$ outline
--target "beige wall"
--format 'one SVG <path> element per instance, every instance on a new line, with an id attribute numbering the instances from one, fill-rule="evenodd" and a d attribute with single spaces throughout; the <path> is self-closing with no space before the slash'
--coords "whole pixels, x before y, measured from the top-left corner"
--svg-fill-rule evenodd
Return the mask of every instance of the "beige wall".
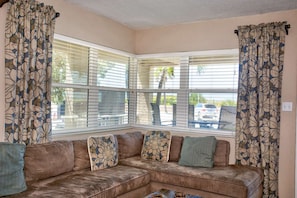
<path id="1" fill-rule="evenodd" d="M 82 9 L 74 4 L 70 4 L 64 0 L 47 0 L 43 2 L 45 2 L 49 5 L 53 5 L 56 11 L 61 13 L 61 16 L 56 20 L 56 24 L 55 33 L 61 34 L 67 36 L 90 42 L 115 49 L 120 50 L 131 53 L 135 52 L 134 51 L 134 31 L 122 25 L 104 17 L 99 16 L 92 13 L 87 10 Z"/>
<path id="2" fill-rule="evenodd" d="M 218 20 L 214 20 L 152 29 L 137 31 L 133 31 L 128 28 L 103 17 L 97 16 L 87 11 L 67 3 L 63 0 L 47 0 L 46 3 L 54 6 L 61 15 L 57 20 L 55 32 L 64 35 L 131 53 L 142 54 L 192 51 L 227 49 L 233 49 L 238 47 L 238 41 L 237 37 L 233 32 L 238 25 L 257 24 L 265 22 L 282 21 L 287 21 L 292 26 L 289 30 L 289 34 L 286 38 L 285 59 L 283 82 L 282 100 L 293 102 L 293 112 L 282 112 L 281 117 L 280 165 L 279 175 L 280 193 L 280 198 L 293 198 L 295 184 L 294 180 L 295 174 L 294 170 L 295 166 L 295 147 L 296 115 L 296 95 L 297 55 L 296 49 L 297 43 L 297 10 L 250 16 Z M 5 108 L 4 99 L 4 34 L 6 11 L 6 4 L 0 11 L 0 107 L 3 113 Z M 0 141 L 4 140 L 4 113 L 0 114 Z M 234 140 L 227 138 L 231 141 L 233 161 L 234 155 Z"/>

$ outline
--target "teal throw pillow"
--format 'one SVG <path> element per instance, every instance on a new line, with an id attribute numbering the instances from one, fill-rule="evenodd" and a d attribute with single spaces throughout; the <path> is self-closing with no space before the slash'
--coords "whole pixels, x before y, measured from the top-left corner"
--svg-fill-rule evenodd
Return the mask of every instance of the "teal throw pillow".
<path id="1" fill-rule="evenodd" d="M 15 144 L 4 142 L 0 142 L 0 192 L 0 196 L 12 195 L 13 194 L 19 193 L 26 190 L 27 188 L 24 176 L 24 170 L 23 172 L 24 164 L 24 159 L 25 147 L 27 147 L 23 144 Z"/>
<path id="2" fill-rule="evenodd" d="M 216 147 L 216 138 L 212 136 L 209 136 L 205 137 L 185 137 L 183 142 L 180 159 L 178 163 L 180 165 L 186 166 L 201 167 L 205 167 L 209 168 L 213 167 L 214 160 L 214 155 Z"/>
<path id="3" fill-rule="evenodd" d="M 87 143 L 88 147 L 89 159 L 90 157 L 91 171 L 93 171 L 108 168 L 116 166 L 118 163 L 118 146 L 117 139 L 111 134 L 107 135 L 106 135 L 91 137 L 89 137 Z"/>

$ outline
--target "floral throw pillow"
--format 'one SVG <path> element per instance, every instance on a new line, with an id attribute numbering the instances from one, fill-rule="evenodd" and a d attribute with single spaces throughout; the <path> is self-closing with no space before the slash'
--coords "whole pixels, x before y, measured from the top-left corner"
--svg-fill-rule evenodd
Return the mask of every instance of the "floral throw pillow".
<path id="1" fill-rule="evenodd" d="M 89 158 L 90 156 L 91 171 L 108 168 L 115 166 L 118 164 L 118 156 L 117 149 L 118 151 L 118 146 L 116 138 L 112 135 L 102 135 L 104 136 L 90 137 L 88 139 L 88 143 L 87 141 L 88 148 Z"/>
<path id="2" fill-rule="evenodd" d="M 141 154 L 141 158 L 143 159 L 150 160 L 154 160 L 164 162 L 168 162 L 169 158 L 169 154 L 171 141 L 171 133 L 168 131 L 148 131 L 145 135 L 144 137 L 142 150 Z"/>

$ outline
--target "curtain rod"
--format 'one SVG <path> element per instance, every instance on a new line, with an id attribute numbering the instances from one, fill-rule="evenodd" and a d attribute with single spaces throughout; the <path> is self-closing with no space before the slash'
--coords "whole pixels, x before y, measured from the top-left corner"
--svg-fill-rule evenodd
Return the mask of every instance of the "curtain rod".
<path id="1" fill-rule="evenodd" d="M 289 24 L 285 25 L 286 36 L 287 35 L 288 35 L 290 27 L 290 24 Z M 237 29 L 233 31 L 235 32 L 233 33 L 237 34 L 238 37 L 238 30 Z"/>
<path id="2" fill-rule="evenodd" d="M 8 0 L 0 0 L 0 8 L 6 3 L 10 1 Z M 57 18 L 61 15 L 59 14 L 61 13 L 57 12 L 56 11 L 55 18 Z M 42 2 L 42 4 L 43 4 L 43 3 Z"/>

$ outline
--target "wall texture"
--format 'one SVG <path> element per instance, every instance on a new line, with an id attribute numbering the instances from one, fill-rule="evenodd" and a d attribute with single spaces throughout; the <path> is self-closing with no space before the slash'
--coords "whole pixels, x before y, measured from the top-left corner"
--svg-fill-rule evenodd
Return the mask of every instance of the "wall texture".
<path id="1" fill-rule="evenodd" d="M 267 22 L 280 21 L 287 21 L 292 26 L 289 30 L 289 34 L 286 38 L 285 59 L 283 82 L 282 101 L 286 101 L 293 102 L 293 112 L 282 112 L 281 117 L 280 165 L 279 176 L 279 182 L 280 198 L 293 198 L 295 186 L 295 157 L 296 107 L 297 91 L 296 87 L 297 83 L 297 54 L 296 50 L 297 42 L 297 10 L 271 13 L 267 14 L 207 21 L 172 26 L 136 31 L 131 30 L 126 27 L 104 17 L 98 16 L 76 6 L 68 3 L 64 0 L 48 0 L 44 3 L 54 6 L 61 15 L 57 20 L 56 27 L 56 33 L 90 42 L 131 53 L 142 54 L 177 52 L 214 50 L 225 49 L 235 49 L 239 46 L 237 37 L 233 32 L 239 25 L 256 24 Z M 4 72 L 4 38 L 6 11 L 7 6 L 5 5 L 0 10 L 0 94 L 0 109 L 4 112 L 5 104 L 4 91 L 5 93 Z M 0 114 L 0 141 L 4 141 L 4 113 Z M 234 140 L 230 139 L 232 147 L 233 157 L 234 159 Z"/>
<path id="2" fill-rule="evenodd" d="M 91 42 L 100 45 L 127 52 L 132 53 L 134 52 L 134 31 L 130 29 L 125 26 L 104 17 L 93 14 L 93 13 L 79 7 L 74 4 L 70 4 L 64 0 L 42 0 L 49 5 L 53 5 L 56 11 L 61 13 L 60 17 L 56 21 L 56 26 L 55 33 L 61 34 L 67 36 L 85 41 Z"/>

